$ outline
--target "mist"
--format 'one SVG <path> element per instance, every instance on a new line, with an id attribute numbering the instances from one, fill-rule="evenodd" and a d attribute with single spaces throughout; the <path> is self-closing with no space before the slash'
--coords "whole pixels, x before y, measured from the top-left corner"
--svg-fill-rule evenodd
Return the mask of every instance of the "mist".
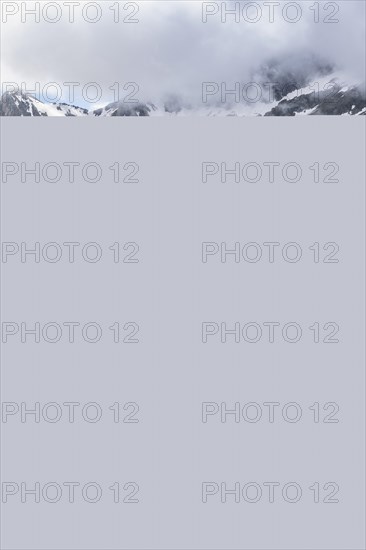
<path id="1" fill-rule="evenodd" d="M 75 89 L 75 103 L 86 104 L 80 88 L 87 83 L 96 82 L 103 90 L 102 104 L 113 100 L 113 92 L 109 89 L 116 81 L 123 87 L 124 83 L 135 82 L 139 86 L 138 100 L 155 102 L 179 99 L 183 103 L 193 105 L 201 102 L 202 82 L 225 82 L 229 88 L 237 83 L 259 82 L 268 80 L 268 74 L 287 73 L 304 80 L 322 70 L 337 71 L 352 83 L 359 84 L 365 82 L 365 3 L 357 1 L 338 1 L 339 11 L 334 17 L 340 20 L 337 24 L 322 21 L 328 13 L 324 11 L 324 3 L 320 3 L 320 22 L 316 23 L 308 2 L 297 2 L 302 8 L 302 19 L 295 23 L 288 22 L 280 15 L 282 7 L 289 2 L 282 2 L 273 23 L 269 23 L 268 8 L 261 2 L 256 2 L 261 6 L 263 16 L 257 23 L 250 23 L 242 19 L 238 23 L 228 15 L 226 23 L 222 23 L 220 13 L 207 17 L 207 23 L 202 23 L 202 3 L 194 1 L 158 1 L 139 2 L 138 23 L 114 23 L 111 8 L 112 2 L 102 2 L 103 16 L 97 23 L 90 24 L 77 15 L 73 24 L 68 21 L 66 15 L 57 23 L 35 22 L 33 17 L 22 24 L 19 14 L 9 17 L 7 23 L 2 25 L 1 81 L 6 82 L 25 83 L 31 91 L 37 81 L 42 87 L 49 82 L 63 83 L 76 81 L 81 85 Z M 240 8 L 253 3 L 240 2 Z M 229 9 L 236 2 L 226 2 Z M 34 6 L 35 2 L 27 2 L 28 7 Z"/>

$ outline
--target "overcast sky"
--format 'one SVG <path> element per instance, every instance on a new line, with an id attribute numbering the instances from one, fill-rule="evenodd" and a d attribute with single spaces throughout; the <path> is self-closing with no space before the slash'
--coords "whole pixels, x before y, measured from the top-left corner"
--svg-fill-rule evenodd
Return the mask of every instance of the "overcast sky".
<path id="1" fill-rule="evenodd" d="M 363 81 L 365 68 L 365 1 L 339 1 L 340 11 L 336 16 L 340 21 L 335 24 L 314 23 L 314 13 L 308 9 L 314 2 L 300 1 L 303 11 L 302 21 L 290 24 L 284 20 L 280 10 L 276 7 L 274 23 L 268 23 L 268 8 L 263 6 L 261 21 L 254 23 L 242 21 L 236 24 L 231 17 L 223 25 L 219 14 L 209 17 L 207 24 L 201 23 L 202 3 L 198 1 L 159 1 L 141 1 L 137 24 L 113 23 L 113 12 L 108 9 L 112 2 L 103 2 L 102 20 L 94 24 L 86 23 L 80 16 L 80 7 L 75 9 L 75 23 L 68 23 L 68 12 L 61 1 L 62 19 L 57 23 L 34 23 L 32 18 L 22 24 L 19 13 L 9 18 L 7 23 L 2 25 L 1 81 L 28 82 L 30 89 L 36 81 L 43 83 L 55 81 L 61 83 L 70 81 L 82 83 L 97 82 L 106 90 L 115 82 L 137 82 L 140 88 L 138 99 L 156 101 L 161 100 L 172 94 L 193 102 L 200 96 L 202 81 L 249 82 L 262 65 L 273 57 L 285 65 L 301 67 L 312 56 L 329 62 L 355 82 Z M 114 97 L 105 91 L 100 103 L 105 103 Z M 320 19 L 332 13 L 329 7 L 327 12 L 320 8 Z M 79 92 L 74 101 L 83 103 Z M 121 10 L 122 18 L 129 12 Z M 32 7 L 35 2 L 28 2 L 28 7 Z M 288 11 L 291 18 L 294 12 Z"/>

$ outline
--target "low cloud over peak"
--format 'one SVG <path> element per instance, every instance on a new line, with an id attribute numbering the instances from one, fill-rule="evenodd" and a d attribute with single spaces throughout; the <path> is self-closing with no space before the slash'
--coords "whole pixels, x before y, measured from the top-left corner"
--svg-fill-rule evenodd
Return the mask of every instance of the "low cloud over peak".
<path id="1" fill-rule="evenodd" d="M 138 100 L 143 101 L 175 101 L 175 97 L 185 104 L 193 104 L 201 99 L 202 82 L 226 83 L 228 88 L 238 82 L 245 84 L 253 80 L 274 79 L 285 74 L 304 80 L 327 71 L 336 70 L 345 75 L 350 83 L 362 83 L 365 79 L 365 3 L 361 1 L 319 2 L 319 10 L 316 14 L 310 2 L 299 2 L 301 17 L 296 23 L 289 21 L 298 17 L 292 2 L 206 2 L 192 1 L 173 2 L 159 1 L 121 3 L 117 14 L 114 2 L 100 2 L 101 18 L 93 24 L 82 17 L 82 9 L 88 3 L 82 1 L 75 6 L 74 22 L 70 23 L 70 13 L 64 2 L 52 3 L 59 6 L 60 21 L 53 23 L 46 20 L 56 16 L 57 10 L 40 15 L 40 23 L 35 23 L 35 17 L 24 14 L 25 22 L 21 21 L 22 13 L 9 14 L 3 27 L 2 50 L 2 82 L 25 83 L 30 91 L 38 81 L 41 86 L 56 81 L 63 89 L 62 99 L 69 100 L 64 94 L 64 83 L 76 82 L 74 102 L 81 105 L 86 104 L 81 87 L 93 81 L 103 89 L 102 104 L 114 100 L 113 84 L 118 82 L 122 89 L 125 83 L 135 82 L 138 86 Z M 98 13 L 91 8 L 83 14 L 93 18 Z M 274 21 L 270 22 L 270 13 L 268 4 L 272 4 Z M 27 8 L 32 9 L 37 2 L 26 2 Z M 229 14 L 230 10 L 238 10 L 239 16 Z M 14 3 L 2 2 L 3 10 L 5 5 Z M 222 4 L 228 13 L 222 13 Z M 134 92 L 130 87 L 125 93 Z M 257 22 L 248 21 L 257 17 Z"/>

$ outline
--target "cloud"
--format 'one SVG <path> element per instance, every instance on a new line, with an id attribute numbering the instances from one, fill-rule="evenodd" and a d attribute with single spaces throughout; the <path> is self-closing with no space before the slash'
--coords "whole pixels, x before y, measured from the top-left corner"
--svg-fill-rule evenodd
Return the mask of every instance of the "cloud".
<path id="1" fill-rule="evenodd" d="M 76 88 L 75 102 L 83 103 L 81 89 L 86 83 L 97 82 L 103 90 L 103 96 L 97 103 L 103 103 L 113 99 L 112 84 L 117 83 L 137 82 L 140 89 L 138 99 L 155 101 L 176 96 L 193 103 L 200 99 L 202 82 L 226 82 L 228 87 L 236 82 L 248 83 L 270 59 L 280 63 L 283 69 L 300 70 L 315 59 L 331 65 L 346 74 L 354 82 L 365 81 L 365 2 L 349 1 L 319 3 L 319 23 L 314 22 L 315 12 L 309 9 L 313 2 L 297 2 L 302 11 L 302 19 L 295 23 L 284 20 L 282 9 L 291 19 L 296 15 L 295 8 L 283 1 L 274 7 L 275 20 L 270 24 L 268 2 L 226 2 L 228 10 L 238 6 L 241 14 L 246 13 L 249 18 L 254 18 L 259 5 L 261 16 L 257 23 L 250 23 L 242 17 L 238 23 L 228 14 L 226 23 L 222 23 L 220 12 L 208 17 L 207 23 L 202 23 L 202 3 L 198 1 L 157 1 L 138 2 L 139 12 L 135 16 L 140 23 L 113 22 L 114 13 L 110 8 L 115 2 L 101 2 L 102 17 L 98 23 L 88 23 L 79 16 L 87 1 L 79 1 L 75 9 L 75 22 L 68 22 L 69 12 L 64 2 L 58 2 L 63 17 L 56 23 L 50 23 L 41 18 L 41 23 L 35 23 L 33 17 L 28 17 L 26 23 L 21 22 L 19 13 L 10 17 L 3 26 L 2 51 L 2 82 L 26 82 L 30 89 L 39 81 L 43 87 L 48 82 L 79 82 L 80 86 Z M 332 5 L 339 6 L 339 13 L 333 16 L 340 21 L 334 24 L 324 22 L 325 17 L 332 18 Z M 121 17 L 128 17 L 134 10 L 133 6 L 123 10 L 123 2 L 119 12 Z M 35 2 L 26 2 L 28 8 L 34 7 Z M 126 94 L 132 91 L 131 87 L 119 93 Z M 91 7 L 88 13 L 95 16 Z"/>

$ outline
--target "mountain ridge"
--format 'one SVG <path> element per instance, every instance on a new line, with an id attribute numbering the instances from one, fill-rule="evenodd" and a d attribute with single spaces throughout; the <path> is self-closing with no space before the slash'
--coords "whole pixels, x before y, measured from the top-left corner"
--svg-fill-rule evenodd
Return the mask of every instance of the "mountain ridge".
<path id="1" fill-rule="evenodd" d="M 0 99 L 0 116 L 55 116 L 68 117 L 91 116 L 97 117 L 152 116 L 268 116 L 328 115 L 366 115 L 366 97 L 363 87 L 354 85 L 348 86 L 335 77 L 329 81 L 329 77 L 321 92 L 314 89 L 319 89 L 319 82 L 314 82 L 302 87 L 291 84 L 290 92 L 283 96 L 274 88 L 274 98 L 272 102 L 259 102 L 255 105 L 248 102 L 243 102 L 239 104 L 222 104 L 218 103 L 193 107 L 180 104 L 178 100 L 163 103 L 159 105 L 149 102 L 129 102 L 117 101 L 109 103 L 106 106 L 91 110 L 62 102 L 58 103 L 46 103 L 29 94 L 18 91 L 14 92 L 5 92 Z"/>

